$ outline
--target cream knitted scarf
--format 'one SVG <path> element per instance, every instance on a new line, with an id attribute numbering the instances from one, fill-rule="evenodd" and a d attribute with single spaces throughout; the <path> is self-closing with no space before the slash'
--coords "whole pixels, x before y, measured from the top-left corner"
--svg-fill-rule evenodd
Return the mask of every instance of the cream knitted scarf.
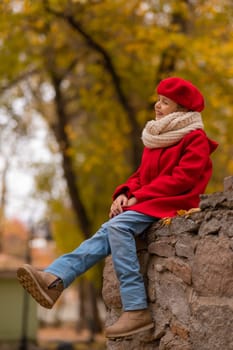
<path id="1" fill-rule="evenodd" d="M 149 148 L 158 148 L 171 146 L 179 141 L 187 134 L 191 131 L 198 129 L 203 129 L 204 127 L 202 120 L 201 114 L 197 112 L 191 112 L 176 112 L 169 114 L 162 118 L 158 120 L 152 120 L 148 122 L 143 130 L 142 135 L 142 140 L 144 145 Z"/>

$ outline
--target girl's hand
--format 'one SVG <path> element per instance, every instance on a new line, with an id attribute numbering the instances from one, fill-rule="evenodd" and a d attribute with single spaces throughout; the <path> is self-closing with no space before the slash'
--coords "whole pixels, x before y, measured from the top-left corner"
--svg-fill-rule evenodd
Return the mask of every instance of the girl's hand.
<path id="1" fill-rule="evenodd" d="M 135 197 L 131 197 L 128 201 L 127 206 L 131 206 L 137 203 L 137 199 Z"/>
<path id="2" fill-rule="evenodd" d="M 123 207 L 128 205 L 128 199 L 126 195 L 122 194 L 118 196 L 113 202 L 110 209 L 109 218 L 112 218 L 117 215 L 123 212 L 122 206 Z"/>
<path id="3" fill-rule="evenodd" d="M 123 207 L 127 206 L 131 206 L 137 203 L 137 199 L 135 197 L 131 197 L 128 201 L 128 198 L 123 194 L 117 197 L 112 204 L 110 209 L 109 218 L 112 218 L 117 215 L 123 212 Z"/>

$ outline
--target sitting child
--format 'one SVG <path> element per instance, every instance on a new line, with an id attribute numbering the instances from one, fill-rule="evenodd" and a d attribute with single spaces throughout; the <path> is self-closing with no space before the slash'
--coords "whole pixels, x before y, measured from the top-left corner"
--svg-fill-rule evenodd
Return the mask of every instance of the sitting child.
<path id="1" fill-rule="evenodd" d="M 141 163 L 136 172 L 123 184 L 117 187 L 113 195 L 113 201 L 110 209 L 109 218 L 91 238 L 85 241 L 72 252 L 59 257 L 42 272 L 27 264 L 19 268 L 17 273 L 19 281 L 28 292 L 44 307 L 51 308 L 64 289 L 68 287 L 75 279 L 100 260 L 111 254 L 115 270 L 120 283 L 120 290 L 123 308 L 122 315 L 114 324 L 106 328 L 106 336 L 110 338 L 130 335 L 154 327 L 154 323 L 149 310 L 143 278 L 141 274 L 135 246 L 135 238 L 148 228 L 154 222 L 162 218 L 175 216 L 179 209 L 188 210 L 199 205 L 199 195 L 204 192 L 212 173 L 212 163 L 209 156 L 217 148 L 217 143 L 211 140 L 206 136 L 200 112 L 204 109 L 204 99 L 200 91 L 189 81 L 176 77 L 170 77 L 161 81 L 157 86 L 158 99 L 155 105 L 155 120 L 148 121 L 142 133 L 142 140 L 144 147 Z"/>

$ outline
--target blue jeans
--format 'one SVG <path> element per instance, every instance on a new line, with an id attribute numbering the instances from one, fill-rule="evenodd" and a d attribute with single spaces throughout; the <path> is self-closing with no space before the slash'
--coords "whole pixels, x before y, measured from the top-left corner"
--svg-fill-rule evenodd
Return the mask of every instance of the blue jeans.
<path id="1" fill-rule="evenodd" d="M 120 292 L 124 311 L 131 310 L 137 310 L 147 308 L 147 298 L 143 278 L 140 272 L 140 267 L 137 255 L 135 241 L 134 237 L 139 235 L 150 225 L 157 219 L 134 211 L 125 211 L 104 223 L 96 233 L 89 239 L 82 242 L 80 246 L 70 253 L 61 256 L 44 270 L 62 278 L 65 288 L 69 286 L 73 281 L 77 277 L 83 273 L 103 258 L 111 254 L 113 261 L 115 271 L 120 283 Z"/>

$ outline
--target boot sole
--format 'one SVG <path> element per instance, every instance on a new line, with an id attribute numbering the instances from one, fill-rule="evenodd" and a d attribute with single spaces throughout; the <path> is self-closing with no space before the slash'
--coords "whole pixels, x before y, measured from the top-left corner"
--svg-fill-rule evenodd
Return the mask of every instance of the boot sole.
<path id="1" fill-rule="evenodd" d="M 111 334 L 107 334 L 106 337 L 108 338 L 115 339 L 128 336 L 133 335 L 140 332 L 146 331 L 150 329 L 154 328 L 154 324 L 153 322 L 151 323 L 134 330 L 126 332 L 123 332 L 117 335 Z"/>
<path id="2" fill-rule="evenodd" d="M 22 267 L 18 269 L 17 273 L 17 277 L 19 281 L 25 290 L 42 306 L 48 309 L 51 309 L 54 303 L 53 301 L 46 293 L 40 285 L 30 269 L 26 267 Z"/>

